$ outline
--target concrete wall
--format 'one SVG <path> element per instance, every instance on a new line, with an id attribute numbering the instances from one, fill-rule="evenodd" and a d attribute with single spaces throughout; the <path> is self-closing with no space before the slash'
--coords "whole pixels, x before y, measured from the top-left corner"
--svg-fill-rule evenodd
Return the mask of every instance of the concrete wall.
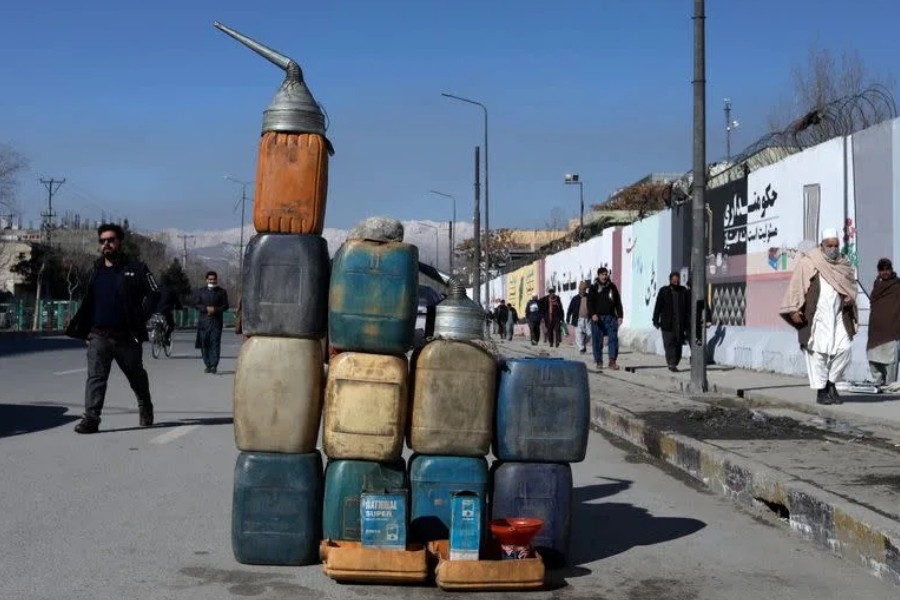
<path id="1" fill-rule="evenodd" d="M 900 246 L 893 238 L 900 229 L 900 118 L 848 137 L 834 139 L 750 173 L 748 177 L 710 191 L 708 205 L 713 216 L 707 262 L 708 292 L 714 323 L 709 332 L 708 352 L 716 363 L 795 374 L 806 372 L 794 332 L 777 313 L 800 252 L 815 245 L 823 228 L 837 228 L 845 238 L 844 252 L 858 268 L 862 288 L 870 291 L 877 259 L 884 256 L 900 259 Z M 682 207 L 660 213 L 628 226 L 609 229 L 582 244 L 540 260 L 492 282 L 491 288 L 512 299 L 518 289 L 543 295 L 549 287 L 557 288 L 566 306 L 581 279 L 593 279 L 599 266 L 609 267 L 622 295 L 625 312 L 622 338 L 637 349 L 662 354 L 661 340 L 650 324 L 657 289 L 666 283 L 670 271 L 684 269 L 689 261 L 689 207 Z M 868 300 L 860 294 L 861 329 L 854 342 L 853 363 L 847 375 L 851 378 L 865 378 Z"/>

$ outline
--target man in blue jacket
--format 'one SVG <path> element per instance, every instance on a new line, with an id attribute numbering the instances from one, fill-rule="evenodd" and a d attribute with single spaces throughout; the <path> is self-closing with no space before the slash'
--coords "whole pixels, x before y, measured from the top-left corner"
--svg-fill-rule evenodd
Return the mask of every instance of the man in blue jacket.
<path id="1" fill-rule="evenodd" d="M 141 427 L 151 427 L 154 419 L 148 376 L 142 362 L 142 342 L 148 340 L 146 323 L 158 300 L 158 287 L 150 271 L 144 263 L 130 259 L 121 250 L 126 231 L 114 224 L 103 224 L 98 229 L 101 256 L 95 263 L 83 302 L 66 328 L 66 336 L 86 340 L 88 348 L 87 352 L 88 372 L 85 391 L 85 411 L 82 419 L 73 430 L 80 434 L 92 434 L 98 432 L 112 361 L 116 361 L 137 397 Z"/>

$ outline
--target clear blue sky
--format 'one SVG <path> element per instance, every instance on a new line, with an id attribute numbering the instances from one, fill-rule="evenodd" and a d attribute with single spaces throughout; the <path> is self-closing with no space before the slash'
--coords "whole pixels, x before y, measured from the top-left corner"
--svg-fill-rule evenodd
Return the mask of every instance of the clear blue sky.
<path id="1" fill-rule="evenodd" d="M 169 227 L 215 229 L 237 226 L 240 216 L 232 210 L 241 188 L 223 180 L 224 173 L 253 180 L 262 113 L 283 78 L 281 71 L 211 27 L 217 19 L 297 59 L 313 92 L 329 111 L 336 154 L 331 163 L 327 226 L 346 227 L 373 213 L 405 219 L 449 219 L 450 201 L 426 193 L 431 188 L 457 195 L 460 220 L 471 219 L 473 148 L 483 140 L 480 109 L 441 98 L 443 90 L 483 101 L 490 109 L 492 226 L 540 227 L 555 207 L 577 216 L 578 188 L 562 185 L 565 171 L 580 172 L 589 204 L 651 171 L 685 171 L 691 163 L 692 0 L 596 0 L 548 2 L 544 0 L 335 0 L 254 2 L 231 0 L 77 2 L 32 0 L 5 4 L 0 21 L 0 142 L 12 144 L 32 160 L 18 194 L 30 219 L 35 219 L 47 197 L 38 177 L 67 177 L 55 201 L 57 211 L 76 210 L 98 219 L 101 210 L 128 217 L 142 230 Z M 801 63 L 814 42 L 838 52 L 857 49 L 873 72 L 895 73 L 900 52 L 900 4 L 894 0 L 708 0 L 709 159 L 724 155 L 722 98 L 731 96 L 740 125 L 733 146 L 741 149 L 763 133 L 770 106 L 786 93 L 793 64 Z"/>

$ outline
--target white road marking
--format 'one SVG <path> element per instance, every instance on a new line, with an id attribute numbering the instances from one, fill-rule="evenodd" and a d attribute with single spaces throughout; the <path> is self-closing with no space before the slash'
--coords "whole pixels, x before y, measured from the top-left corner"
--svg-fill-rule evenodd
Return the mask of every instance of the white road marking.
<path id="1" fill-rule="evenodd" d="M 177 427 L 167 432 L 150 439 L 150 443 L 155 444 L 164 444 L 169 443 L 181 437 L 186 435 L 199 427 L 199 425 L 186 425 Z"/>
<path id="2" fill-rule="evenodd" d="M 86 372 L 88 368 L 85 367 L 81 368 L 54 372 L 54 375 L 58 376 Z"/>

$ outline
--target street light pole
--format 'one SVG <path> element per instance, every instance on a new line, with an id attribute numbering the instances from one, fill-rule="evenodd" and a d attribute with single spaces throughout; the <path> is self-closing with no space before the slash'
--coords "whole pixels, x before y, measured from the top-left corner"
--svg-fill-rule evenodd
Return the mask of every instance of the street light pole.
<path id="1" fill-rule="evenodd" d="M 240 273 L 239 277 L 240 285 L 240 291 L 242 294 L 243 276 L 244 246 L 245 209 L 246 197 L 246 192 L 247 186 L 253 183 L 253 181 L 247 181 L 239 180 L 229 175 L 225 175 L 225 179 L 242 186 L 242 194 L 240 202 L 241 206 L 241 218 L 240 241 Z"/>
<path id="2" fill-rule="evenodd" d="M 693 149 L 692 231 L 691 268 L 691 295 L 693 307 L 693 330 L 690 337 L 691 347 L 691 387 L 694 392 L 704 393 L 708 390 L 706 356 L 706 277 L 704 256 L 706 229 L 705 192 L 706 184 L 706 143 L 705 96 L 706 92 L 705 71 L 705 0 L 694 0 L 694 70 L 693 93 L 694 98 Z"/>
<path id="3" fill-rule="evenodd" d="M 482 109 L 484 118 L 484 204 L 485 228 L 488 246 L 485 255 L 485 260 L 486 280 L 490 279 L 491 258 L 490 257 L 490 214 L 489 191 L 489 161 L 488 138 L 488 110 L 486 106 L 479 102 L 466 98 L 447 93 L 442 93 L 442 96 L 478 106 Z"/>
<path id="4" fill-rule="evenodd" d="M 583 187 L 583 183 L 580 179 L 578 174 L 565 174 L 565 183 L 572 185 L 578 184 L 580 191 L 580 221 L 578 238 L 582 242 L 584 238 L 584 210 Z"/>
<path id="5" fill-rule="evenodd" d="M 430 193 L 445 197 L 451 199 L 452 203 L 452 220 L 451 220 L 448 234 L 449 256 L 449 270 L 451 275 L 453 274 L 455 247 L 455 235 L 456 213 L 456 201 L 453 195 L 444 193 L 436 190 L 430 190 Z"/>

